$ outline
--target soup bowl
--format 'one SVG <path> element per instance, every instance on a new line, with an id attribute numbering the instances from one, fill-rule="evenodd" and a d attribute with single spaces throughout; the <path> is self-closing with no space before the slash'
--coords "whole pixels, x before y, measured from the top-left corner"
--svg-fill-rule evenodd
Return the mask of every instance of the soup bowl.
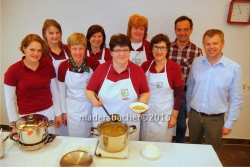
<path id="1" fill-rule="evenodd" d="M 103 121 L 105 122 L 101 122 L 97 127 L 92 127 L 90 131 L 91 135 L 100 137 L 99 138 L 99 142 L 102 149 L 108 152 L 117 152 L 121 151 L 127 146 L 129 138 L 129 135 L 133 133 L 137 130 L 135 125 L 130 125 L 130 126 L 125 122 L 120 121 L 116 122 L 108 121 Z M 95 130 L 99 131 L 98 132 L 98 134 L 95 134 Z M 133 129 L 130 131 L 131 127 Z"/>

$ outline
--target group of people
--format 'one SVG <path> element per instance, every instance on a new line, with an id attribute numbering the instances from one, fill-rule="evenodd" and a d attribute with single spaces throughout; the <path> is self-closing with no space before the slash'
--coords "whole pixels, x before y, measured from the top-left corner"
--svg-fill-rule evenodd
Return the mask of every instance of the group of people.
<path id="1" fill-rule="evenodd" d="M 230 133 L 234 121 L 238 119 L 243 100 L 241 67 L 236 63 L 225 57 L 222 51 L 224 44 L 224 35 L 222 31 L 217 29 L 211 29 L 206 31 L 203 36 L 203 45 L 207 56 L 202 56 L 202 50 L 189 40 L 193 30 L 193 22 L 188 16 L 181 16 L 175 20 L 175 29 L 176 39 L 171 43 L 167 34 L 156 34 L 149 43 L 147 39 L 148 22 L 147 18 L 138 14 L 133 14 L 128 21 L 127 35 L 121 34 L 115 34 L 111 36 L 108 49 L 105 44 L 106 38 L 104 30 L 100 25 L 93 25 L 89 27 L 86 37 L 83 33 L 74 32 L 67 38 L 67 45 L 62 43 L 62 30 L 60 24 L 52 19 L 45 20 L 42 30 L 43 39 L 35 34 L 29 34 L 21 41 L 20 50 L 24 55 L 22 59 L 9 67 L 4 76 L 4 88 L 9 121 L 15 121 L 25 115 L 33 113 L 46 115 L 50 120 L 55 120 L 55 126 L 47 128 L 49 133 L 59 134 L 58 129 L 63 125 L 68 127 L 68 135 L 75 137 L 90 137 L 90 126 L 96 127 L 103 120 L 99 119 L 93 121 L 88 119 L 84 120 L 82 118 L 90 116 L 99 118 L 107 116 L 101 106 L 104 105 L 111 114 L 118 114 L 123 117 L 128 124 L 136 125 L 137 131 L 129 136 L 131 140 L 163 142 L 171 142 L 174 128 L 176 125 L 176 142 L 185 143 L 186 123 L 186 118 L 189 117 L 189 143 L 201 144 L 205 134 L 205 144 L 211 144 L 218 153 L 222 136 Z M 141 114 L 135 113 L 129 108 L 129 104 L 138 101 L 149 105 L 149 109 Z M 152 116 L 152 119 L 142 120 L 142 116 Z M 224 122 L 224 113 L 228 111 L 225 123 Z M 160 119 L 153 119 L 157 116 L 165 117 Z"/>

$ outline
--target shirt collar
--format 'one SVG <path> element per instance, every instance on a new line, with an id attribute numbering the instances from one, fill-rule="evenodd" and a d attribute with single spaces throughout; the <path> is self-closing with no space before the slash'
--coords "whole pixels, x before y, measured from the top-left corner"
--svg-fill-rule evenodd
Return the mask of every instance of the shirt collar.
<path id="1" fill-rule="evenodd" d="M 129 68 L 131 63 L 130 59 L 126 68 L 123 72 L 120 73 L 122 73 L 129 70 Z M 113 66 L 114 65 L 111 65 L 110 71 L 117 73 Z M 111 63 L 112 64 L 112 61 Z"/>
<path id="2" fill-rule="evenodd" d="M 178 47 L 177 43 L 177 39 L 176 37 L 175 41 L 172 42 L 172 46 L 175 47 L 179 48 Z M 191 45 L 191 41 L 189 40 L 185 47 L 186 49 L 186 47 L 190 47 Z"/>
<path id="3" fill-rule="evenodd" d="M 213 64 L 215 65 L 222 64 L 224 66 L 226 66 L 227 62 L 223 53 L 222 52 L 222 56 L 217 63 Z M 202 60 L 203 58 L 202 62 L 205 63 L 209 64 L 210 66 L 209 60 L 208 62 L 207 54 L 206 56 L 202 56 Z"/>
<path id="4" fill-rule="evenodd" d="M 42 60 L 42 57 L 39 61 L 39 65 L 36 71 L 41 68 L 45 66 L 46 66 L 47 61 Z M 23 56 L 22 59 L 21 63 L 24 69 L 25 68 L 29 70 L 32 70 L 30 69 L 24 64 L 24 60 L 26 57 L 27 56 Z"/>

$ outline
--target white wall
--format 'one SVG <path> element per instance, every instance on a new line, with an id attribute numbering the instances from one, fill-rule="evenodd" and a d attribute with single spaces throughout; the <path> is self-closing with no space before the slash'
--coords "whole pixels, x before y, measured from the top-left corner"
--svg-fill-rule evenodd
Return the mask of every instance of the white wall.
<path id="1" fill-rule="evenodd" d="M 223 30 L 225 34 L 225 47 L 224 52 L 226 56 L 237 62 L 242 66 L 243 72 L 243 81 L 250 85 L 250 79 L 249 75 L 250 67 L 250 39 L 250 26 L 236 26 L 228 25 L 226 21 L 230 0 L 225 0 L 221 1 L 215 0 L 159 0 L 155 1 L 149 0 L 112 0 L 101 1 L 95 0 L 44 0 L 40 1 L 26 0 L 1 0 L 1 69 L 1 119 L 0 124 L 7 124 L 8 120 L 6 112 L 3 88 L 3 76 L 8 67 L 15 62 L 21 59 L 22 55 L 18 48 L 21 41 L 28 33 L 36 33 L 41 35 L 41 30 L 43 23 L 46 18 L 52 18 L 56 20 L 61 24 L 63 31 L 63 42 L 65 43 L 68 36 L 75 31 L 83 32 L 85 35 L 89 26 L 93 24 L 99 24 L 103 26 L 106 32 L 107 39 L 106 43 L 108 44 L 110 36 L 115 33 L 126 33 L 127 27 L 127 22 L 130 15 L 138 13 L 147 17 L 149 21 L 148 40 L 158 33 L 165 33 L 169 35 L 171 41 L 175 39 L 174 30 L 174 22 L 177 17 L 184 15 L 191 17 L 194 23 L 194 30 L 190 40 L 201 47 L 202 35 L 207 29 L 216 28 Z M 233 138 L 246 138 L 250 139 L 250 105 L 249 101 L 250 97 L 250 90 L 244 88 L 244 98 L 245 102 L 239 119 L 234 125 L 232 133 L 226 137 Z"/>

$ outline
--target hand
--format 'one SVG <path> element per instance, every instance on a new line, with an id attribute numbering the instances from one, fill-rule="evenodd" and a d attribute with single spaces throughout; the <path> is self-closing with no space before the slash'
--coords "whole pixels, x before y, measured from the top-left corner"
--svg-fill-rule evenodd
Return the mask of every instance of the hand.
<path id="1" fill-rule="evenodd" d="M 102 101 L 101 97 L 100 97 L 96 95 L 98 99 L 97 101 L 96 97 L 93 98 L 92 102 L 91 102 L 93 106 L 98 107 L 102 106 L 103 104 L 102 105 Z M 96 96 L 94 94 L 92 95 Z"/>
<path id="2" fill-rule="evenodd" d="M 223 125 L 222 131 L 222 135 L 227 135 L 231 133 L 231 129 L 225 128 Z"/>
<path id="3" fill-rule="evenodd" d="M 61 116 L 56 116 L 56 128 L 60 128 L 62 124 L 62 116 L 60 115 Z"/>
<path id="4" fill-rule="evenodd" d="M 63 118 L 62 119 L 64 126 L 67 126 L 67 114 L 65 113 L 63 113 Z"/>
<path id="5" fill-rule="evenodd" d="M 17 133 L 17 129 L 16 128 L 12 128 L 11 134 L 12 132 L 12 134 Z M 16 138 L 18 138 L 18 135 L 16 134 L 13 136 Z"/>
<path id="6" fill-rule="evenodd" d="M 172 128 L 176 125 L 177 121 L 177 118 L 173 116 L 171 116 L 169 121 L 168 124 L 168 128 Z"/>
<path id="7" fill-rule="evenodd" d="M 187 118 L 188 117 L 190 116 L 190 112 L 187 111 L 186 114 Z"/>

